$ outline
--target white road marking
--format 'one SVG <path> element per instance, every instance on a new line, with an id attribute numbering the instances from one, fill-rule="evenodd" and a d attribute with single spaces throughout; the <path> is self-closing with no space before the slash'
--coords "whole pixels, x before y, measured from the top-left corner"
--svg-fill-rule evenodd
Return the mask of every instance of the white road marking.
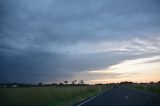
<path id="1" fill-rule="evenodd" d="M 129 99 L 128 96 L 123 96 L 128 100 Z"/>
<path id="2" fill-rule="evenodd" d="M 97 95 L 81 103 L 76 106 L 81 106 L 82 105 L 95 98 L 102 94 L 103 93 L 101 93 Z"/>

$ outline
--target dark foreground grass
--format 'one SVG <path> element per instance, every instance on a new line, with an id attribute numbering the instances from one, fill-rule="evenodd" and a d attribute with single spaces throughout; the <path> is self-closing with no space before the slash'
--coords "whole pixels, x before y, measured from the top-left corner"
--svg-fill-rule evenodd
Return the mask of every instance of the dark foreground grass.
<path id="1" fill-rule="evenodd" d="M 160 85 L 133 85 L 135 86 L 130 86 L 130 88 L 140 90 L 151 93 L 158 95 L 160 95 Z"/>
<path id="2" fill-rule="evenodd" d="M 55 87 L 39 87 L 21 88 L 0 88 L 0 106 L 70 106 L 74 103 L 84 99 L 92 96 L 98 93 L 99 91 L 99 86 L 61 86 L 57 86 Z"/>

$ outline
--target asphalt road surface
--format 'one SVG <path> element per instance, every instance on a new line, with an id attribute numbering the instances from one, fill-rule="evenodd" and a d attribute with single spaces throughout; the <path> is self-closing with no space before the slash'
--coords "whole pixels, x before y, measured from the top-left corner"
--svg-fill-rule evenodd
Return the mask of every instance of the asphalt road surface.
<path id="1" fill-rule="evenodd" d="M 160 97 L 149 94 L 144 92 L 133 90 L 123 87 L 117 87 L 113 88 L 94 97 L 82 102 L 77 105 L 78 106 L 160 106 Z"/>

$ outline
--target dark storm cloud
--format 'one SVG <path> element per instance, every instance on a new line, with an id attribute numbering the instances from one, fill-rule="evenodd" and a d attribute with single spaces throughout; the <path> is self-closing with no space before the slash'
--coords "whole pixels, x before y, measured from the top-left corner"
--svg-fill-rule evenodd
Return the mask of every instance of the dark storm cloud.
<path id="1" fill-rule="evenodd" d="M 84 53 L 76 54 L 71 54 L 67 52 L 67 46 L 70 45 L 74 47 L 70 51 L 73 49 L 76 44 L 85 42 L 94 43 L 96 44 L 102 41 L 104 42 L 121 41 L 126 41 L 130 39 L 138 38 L 147 39 L 148 37 L 157 38 L 159 37 L 160 20 L 159 16 L 160 16 L 159 8 L 160 2 L 157 0 L 136 0 L 132 1 L 122 0 L 121 1 L 115 0 L 80 0 L 82 1 L 74 0 L 31 0 L 0 0 L 0 56 L 1 57 L 0 64 L 0 77 L 1 75 L 0 81 L 19 81 L 20 78 L 22 81 L 26 81 L 35 82 L 41 80 L 45 81 L 50 80 L 61 80 L 72 77 L 76 72 L 94 70 L 102 69 L 118 63 L 126 59 L 137 58 L 142 55 L 124 54 L 119 54 L 114 52 L 96 53 L 82 54 Z M 145 54 L 146 57 L 149 54 Z M 60 50 L 59 48 L 63 46 Z"/>
<path id="2" fill-rule="evenodd" d="M 122 61 L 126 59 L 131 59 L 146 56 L 148 55 L 139 55 L 123 54 L 125 55 L 120 54 L 120 55 L 113 52 L 104 53 L 86 54 L 77 55 L 77 54 L 72 55 L 48 53 L 38 52 L 29 52 L 26 54 L 6 56 L 0 56 L 1 58 L 0 65 L 1 63 L 0 70 L 1 68 L 0 75 L 0 80 L 5 82 L 8 81 L 14 81 L 30 83 L 41 81 L 60 81 L 68 79 L 72 79 L 73 76 L 80 72 L 86 72 L 92 70 L 98 70 L 106 68 L 112 65 L 117 64 Z"/>
<path id="3" fill-rule="evenodd" d="M 2 5 L 2 18 L 1 29 L 3 29 L 2 35 L 9 36 L 9 37 L 14 34 L 14 37 L 22 37 L 23 34 L 23 39 L 28 39 L 33 40 L 33 42 L 37 44 L 41 43 L 45 43 L 54 42 L 62 44 L 66 42 L 72 43 L 78 41 L 88 40 L 95 41 L 111 39 L 120 38 L 129 38 L 135 36 L 141 36 L 144 29 L 144 32 L 159 27 L 160 22 L 159 17 L 160 13 L 159 12 L 159 2 L 155 0 L 151 1 L 150 0 L 138 1 L 138 0 L 127 2 L 125 0 L 119 1 L 101 1 L 103 0 L 97 1 L 81 1 L 52 1 L 48 0 L 44 2 L 44 1 L 40 0 L 36 1 L 23 1 L 16 0 L 18 1 L 3 1 L 1 5 Z M 142 30 L 142 32 L 137 32 L 137 30 Z"/>

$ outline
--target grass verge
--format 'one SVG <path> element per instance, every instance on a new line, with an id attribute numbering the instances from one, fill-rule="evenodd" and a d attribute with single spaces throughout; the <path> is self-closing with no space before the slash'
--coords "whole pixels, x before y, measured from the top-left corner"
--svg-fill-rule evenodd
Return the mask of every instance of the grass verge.
<path id="1" fill-rule="evenodd" d="M 60 86 L 57 86 L 53 87 L 39 87 L 21 88 L 0 88 L 0 106 L 70 106 L 74 103 L 87 98 L 91 97 L 99 92 L 99 86 Z"/>
<path id="2" fill-rule="evenodd" d="M 136 85 L 132 86 L 128 86 L 130 87 L 128 88 L 135 89 L 147 92 L 152 93 L 158 95 L 160 95 L 160 85 Z"/>

